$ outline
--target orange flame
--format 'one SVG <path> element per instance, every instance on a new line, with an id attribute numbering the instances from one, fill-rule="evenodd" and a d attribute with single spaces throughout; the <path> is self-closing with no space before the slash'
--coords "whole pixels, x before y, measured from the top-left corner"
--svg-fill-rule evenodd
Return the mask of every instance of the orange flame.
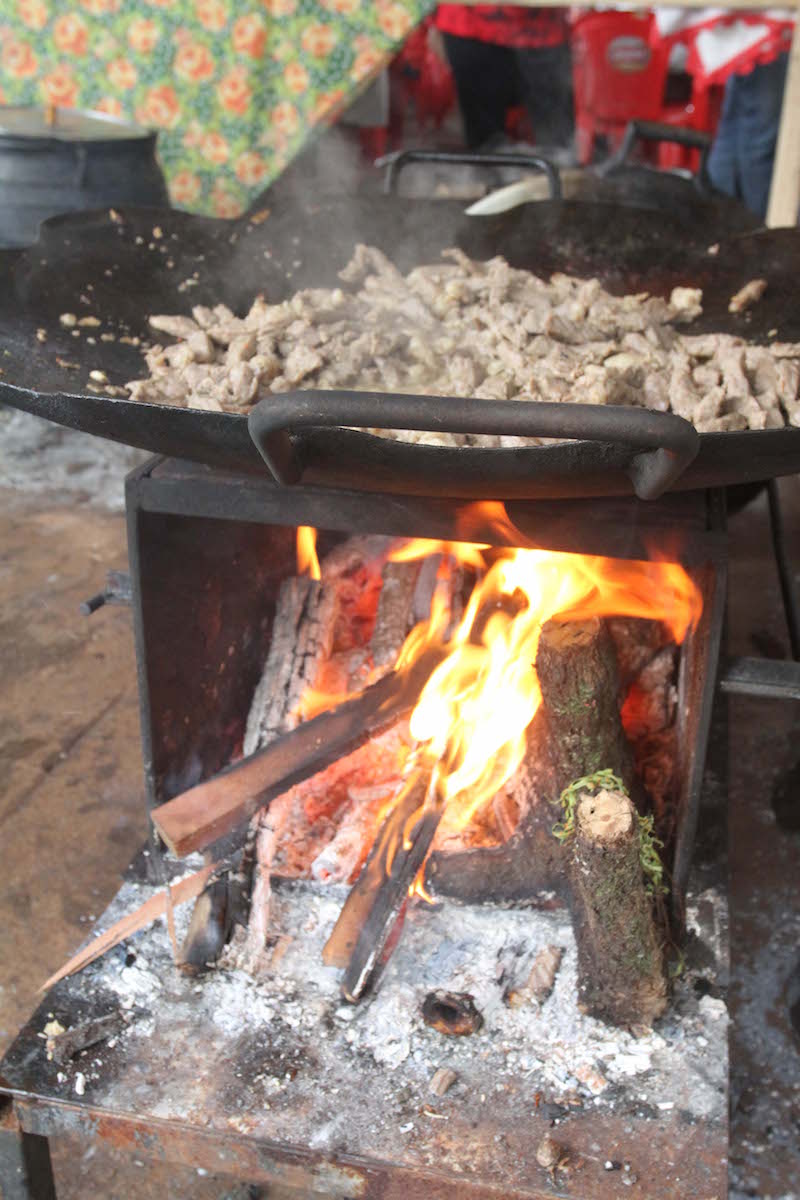
<path id="1" fill-rule="evenodd" d="M 525 756 L 527 730 L 541 703 L 541 693 L 535 665 L 542 626 L 553 617 L 569 620 L 616 616 L 640 617 L 663 621 L 678 644 L 701 616 L 702 600 L 698 587 L 678 562 L 613 559 L 518 546 L 527 539 L 511 523 L 501 503 L 482 503 L 463 507 L 458 532 L 505 542 L 502 548 L 477 541 L 409 539 L 396 543 L 387 556 L 392 561 L 410 561 L 441 555 L 428 619 L 417 625 L 406 638 L 394 669 L 403 670 L 433 645 L 443 652 L 443 659 L 427 680 L 410 718 L 410 731 L 416 745 L 403 765 L 406 784 L 381 807 L 376 822 L 388 872 L 401 845 L 408 849 L 416 827 L 434 793 L 446 803 L 445 823 L 449 833 L 464 827 L 483 804 L 491 800 L 515 772 Z M 432 769 L 431 787 L 424 803 L 397 830 L 385 821 L 422 770 Z M 298 570 L 320 579 L 315 529 L 303 526 L 297 530 Z M 452 613 L 452 575 L 456 564 L 466 567 L 477 580 L 460 619 Z M 323 686 L 305 693 L 302 704 L 303 720 L 346 698 Z M 424 872 L 421 868 L 408 894 L 429 900 L 424 887 Z"/>
<path id="2" fill-rule="evenodd" d="M 319 580 L 321 576 L 320 567 L 316 549 L 317 531 L 314 527 L 306 526 L 298 526 L 296 541 L 297 565 L 298 574 L 302 575 L 307 574 L 314 580 Z"/>
<path id="3" fill-rule="evenodd" d="M 535 665 L 541 628 L 551 618 L 582 620 L 594 616 L 641 616 L 665 622 L 678 643 L 699 618 L 702 605 L 699 590 L 680 564 L 610 559 L 537 549 L 495 550 L 493 562 L 481 555 L 485 572 L 472 591 L 464 616 L 453 633 L 446 631 L 449 610 L 443 600 L 435 595 L 430 619 L 411 631 L 397 663 L 402 667 L 433 642 L 443 647 L 448 655 L 429 677 L 410 719 L 410 730 L 428 760 L 439 762 L 442 788 L 449 804 L 448 824 L 452 824 L 452 807 L 455 802 L 457 823 L 462 826 L 513 774 L 525 755 L 526 731 L 542 700 Z M 472 565 L 479 546 L 449 543 L 446 550 Z"/>

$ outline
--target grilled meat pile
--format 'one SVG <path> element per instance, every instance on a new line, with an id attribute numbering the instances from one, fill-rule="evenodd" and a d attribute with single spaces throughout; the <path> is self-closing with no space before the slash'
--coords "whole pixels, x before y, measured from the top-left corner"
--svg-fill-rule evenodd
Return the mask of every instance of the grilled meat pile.
<path id="1" fill-rule="evenodd" d="M 644 293 L 615 298 L 596 281 L 555 274 L 548 282 L 497 257 L 485 263 L 470 260 L 460 249 L 446 250 L 440 263 L 416 267 L 404 276 L 379 249 L 360 244 L 341 276 L 342 288 L 305 290 L 276 305 L 259 296 L 246 316 L 238 319 L 225 305 L 193 308 L 193 316 L 152 316 L 151 327 L 176 339 L 171 345 L 150 347 L 145 356 L 150 376 L 127 384 L 133 399 L 209 410 L 245 412 L 270 392 L 317 388 L 640 406 L 685 416 L 700 432 L 800 426 L 800 345 L 776 343 L 764 348 L 728 334 L 692 335 L 686 328 L 702 310 L 702 292 L 691 288 L 675 288 L 668 302 Z M 384 431 L 370 432 L 441 445 L 517 446 L 537 440 L 498 436 Z"/>

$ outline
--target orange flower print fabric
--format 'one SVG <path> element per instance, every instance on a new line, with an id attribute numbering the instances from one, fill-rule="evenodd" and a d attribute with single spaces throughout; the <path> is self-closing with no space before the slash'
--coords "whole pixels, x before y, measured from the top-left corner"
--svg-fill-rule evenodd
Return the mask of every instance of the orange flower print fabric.
<path id="1" fill-rule="evenodd" d="M 246 210 L 295 155 L 315 126 L 331 123 L 384 65 L 433 6 L 428 0 L 6 0 L 0 25 L 0 95 L 4 104 L 52 104 L 89 109 L 134 120 L 159 132 L 159 154 L 174 205 L 221 217 L 233 217 Z"/>

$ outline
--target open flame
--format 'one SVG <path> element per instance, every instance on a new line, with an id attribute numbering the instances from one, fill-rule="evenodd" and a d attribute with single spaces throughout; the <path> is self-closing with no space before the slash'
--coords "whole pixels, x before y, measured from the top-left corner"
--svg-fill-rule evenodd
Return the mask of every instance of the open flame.
<path id="1" fill-rule="evenodd" d="M 489 550 L 475 544 L 441 543 L 414 539 L 396 553 L 406 560 L 442 551 L 473 567 L 478 557 L 484 570 L 474 587 L 463 616 L 454 631 L 448 630 L 449 609 L 440 596 L 435 594 L 431 617 L 411 631 L 397 665 L 406 665 L 433 643 L 443 648 L 447 657 L 432 673 L 411 716 L 410 730 L 427 760 L 437 762 L 441 786 L 448 804 L 448 824 L 462 825 L 512 777 L 525 755 L 526 731 L 542 700 L 535 665 L 541 628 L 551 618 L 582 620 L 592 617 L 621 616 L 644 617 L 664 621 L 677 644 L 698 621 L 702 606 L 699 589 L 678 563 L 621 560 L 536 549 Z"/>
<path id="2" fill-rule="evenodd" d="M 297 570 L 299 575 L 309 575 L 312 580 L 320 580 L 321 576 L 319 560 L 316 552 L 317 531 L 314 527 L 306 526 L 298 526 L 296 540 Z"/>
<path id="3" fill-rule="evenodd" d="M 429 676 L 410 718 L 410 732 L 416 744 L 404 765 L 405 787 L 390 797 L 377 814 L 378 839 L 386 838 L 385 863 L 389 873 L 399 845 L 409 849 L 416 827 L 432 803 L 442 806 L 446 826 L 452 833 L 468 824 L 481 806 L 493 799 L 515 772 L 525 757 L 527 730 L 542 701 L 535 665 L 541 629 L 549 619 L 572 620 L 617 616 L 639 617 L 663 621 L 678 645 L 701 616 L 702 600 L 698 587 L 678 562 L 625 560 L 514 546 L 523 538 L 510 521 L 503 505 L 482 503 L 465 507 L 458 533 L 496 537 L 513 544 L 498 549 L 484 542 L 411 539 L 395 543 L 387 557 L 392 561 L 412 561 L 439 555 L 439 566 L 428 619 L 418 624 L 407 637 L 394 669 L 406 669 L 433 646 L 443 659 Z M 303 526 L 297 529 L 298 571 L 320 579 L 315 529 Z M 425 772 L 431 783 L 424 802 L 406 819 L 401 831 L 387 819 Z M 303 720 L 347 697 L 333 695 L 324 689 L 308 689 L 301 704 Z M 452 578 L 458 568 L 475 580 L 463 614 L 454 616 Z M 427 901 L 421 868 L 409 892 Z"/>

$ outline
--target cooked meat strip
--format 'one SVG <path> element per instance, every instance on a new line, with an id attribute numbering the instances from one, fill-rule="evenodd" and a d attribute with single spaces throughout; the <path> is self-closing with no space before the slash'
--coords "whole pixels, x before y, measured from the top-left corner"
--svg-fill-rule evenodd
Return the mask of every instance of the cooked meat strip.
<path id="1" fill-rule="evenodd" d="M 307 288 L 278 303 L 260 294 L 241 318 L 223 304 L 193 307 L 191 316 L 155 315 L 150 326 L 176 341 L 143 351 L 149 377 L 127 385 L 135 400 L 242 413 L 266 396 L 295 388 L 339 388 L 470 397 L 641 406 L 658 412 L 675 411 L 704 431 L 800 425 L 800 345 L 777 343 L 762 348 L 728 334 L 690 334 L 685 326 L 703 311 L 699 288 L 676 287 L 667 300 L 643 292 L 620 297 L 609 294 L 599 282 L 557 273 L 547 280 L 511 266 L 500 256 L 483 263 L 470 259 L 459 247 L 444 251 L 441 262 L 417 266 L 405 276 L 378 248 L 359 244 L 335 288 Z M 421 442 L 455 446 L 532 444 L 518 439 L 442 433 L 398 433 L 375 429 L 369 432 Z M 761 281 L 753 281 L 732 299 L 753 298 Z"/>
<path id="2" fill-rule="evenodd" d="M 728 307 L 729 312 L 736 314 L 744 310 L 761 299 L 767 287 L 767 280 L 761 278 L 748 281 L 730 300 Z"/>

